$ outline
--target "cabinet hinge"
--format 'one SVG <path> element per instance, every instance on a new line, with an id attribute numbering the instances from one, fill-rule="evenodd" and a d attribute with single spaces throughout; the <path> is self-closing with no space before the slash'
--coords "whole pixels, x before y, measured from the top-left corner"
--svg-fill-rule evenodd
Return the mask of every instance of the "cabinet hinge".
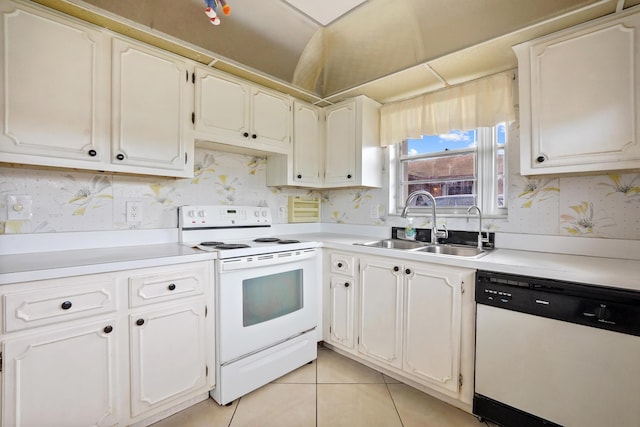
<path id="1" fill-rule="evenodd" d="M 195 124 L 195 112 L 192 112 L 192 117 L 191 115 L 192 123 L 193 124 Z"/>
<path id="2" fill-rule="evenodd" d="M 459 387 L 462 387 L 463 383 L 463 375 L 461 374 L 459 374 Z"/>

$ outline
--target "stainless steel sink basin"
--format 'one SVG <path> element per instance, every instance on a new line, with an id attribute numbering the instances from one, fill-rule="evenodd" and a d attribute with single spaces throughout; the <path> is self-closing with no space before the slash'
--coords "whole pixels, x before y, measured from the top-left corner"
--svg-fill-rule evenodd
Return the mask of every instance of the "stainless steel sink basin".
<path id="1" fill-rule="evenodd" d="M 486 251 L 482 249 L 476 247 L 453 245 L 430 245 L 414 249 L 412 252 L 424 252 L 436 254 L 448 255 L 466 257 L 477 257 L 482 255 L 486 253 Z"/>
<path id="2" fill-rule="evenodd" d="M 363 243 L 356 243 L 356 245 L 360 245 L 364 246 L 382 248 L 391 249 L 410 250 L 422 248 L 426 246 L 427 244 L 423 242 L 413 241 L 398 239 L 387 239 L 383 240 L 375 241 Z"/>

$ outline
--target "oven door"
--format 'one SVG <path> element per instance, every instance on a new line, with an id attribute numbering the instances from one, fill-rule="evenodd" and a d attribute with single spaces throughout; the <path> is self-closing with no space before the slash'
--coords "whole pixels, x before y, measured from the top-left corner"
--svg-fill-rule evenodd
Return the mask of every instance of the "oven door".
<path id="1" fill-rule="evenodd" d="M 217 329 L 218 333 L 219 363 L 223 365 L 248 355 L 280 343 L 316 327 L 317 281 L 317 253 L 315 249 L 301 250 L 217 260 L 218 272 Z"/>

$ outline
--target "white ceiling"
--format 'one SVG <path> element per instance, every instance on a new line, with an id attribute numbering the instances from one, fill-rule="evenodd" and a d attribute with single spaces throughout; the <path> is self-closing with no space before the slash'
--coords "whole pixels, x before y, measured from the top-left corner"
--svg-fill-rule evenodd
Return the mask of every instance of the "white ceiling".
<path id="1" fill-rule="evenodd" d="M 32 0 L 220 69 L 322 105 L 363 93 L 382 103 L 389 102 L 503 71 L 515 69 L 518 64 L 510 46 L 615 12 L 619 5 L 638 8 L 639 0 L 228 0 L 232 14 L 222 17 L 220 26 L 212 26 L 204 13 L 204 0 Z"/>
<path id="2" fill-rule="evenodd" d="M 367 0 L 288 0 L 283 0 L 298 10 L 322 25 L 325 26 L 334 21 Z"/>

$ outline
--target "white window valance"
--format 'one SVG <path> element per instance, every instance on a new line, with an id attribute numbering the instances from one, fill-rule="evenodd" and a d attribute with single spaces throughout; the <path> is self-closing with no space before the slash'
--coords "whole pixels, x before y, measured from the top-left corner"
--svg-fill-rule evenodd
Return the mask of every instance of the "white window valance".
<path id="1" fill-rule="evenodd" d="M 515 111 L 513 103 L 514 72 L 506 72 L 455 86 L 402 101 L 381 106 L 381 146 L 398 143 L 407 138 L 419 138 L 423 135 L 435 135 L 448 133 L 452 130 L 466 131 L 480 127 L 491 127 L 501 122 L 515 120 Z"/>

